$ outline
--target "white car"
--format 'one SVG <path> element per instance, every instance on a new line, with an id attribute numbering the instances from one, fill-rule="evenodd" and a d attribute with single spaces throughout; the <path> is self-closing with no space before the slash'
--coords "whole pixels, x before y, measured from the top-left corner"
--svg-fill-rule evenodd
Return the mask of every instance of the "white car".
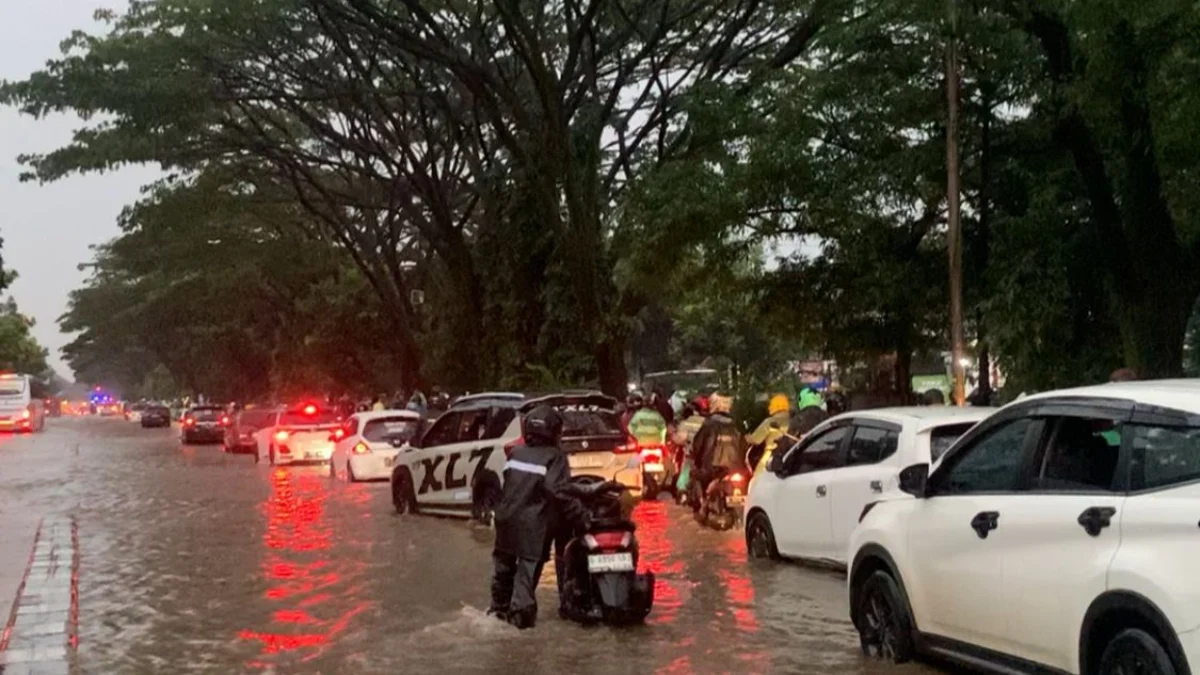
<path id="1" fill-rule="evenodd" d="M 281 410 L 273 426 L 267 426 L 255 432 L 256 444 L 256 462 L 266 460 L 272 465 L 300 463 L 323 463 L 329 461 L 333 451 L 334 443 L 332 435 L 341 425 L 337 411 L 314 403 L 307 403 Z"/>
<path id="2" fill-rule="evenodd" d="M 598 393 L 579 392 L 526 400 L 510 394 L 482 394 L 457 401 L 415 442 L 402 449 L 395 459 L 391 477 L 393 505 L 398 513 L 418 512 L 486 519 L 502 495 L 502 480 L 508 450 L 522 442 L 519 415 L 541 404 L 554 406 L 564 417 L 562 447 L 567 453 L 573 475 L 591 475 L 624 483 L 635 496 L 640 495 L 642 487 L 641 462 L 637 446 L 623 428 L 615 411 L 616 400 Z"/>
<path id="3" fill-rule="evenodd" d="M 825 421 L 786 451 L 772 456 L 768 466 L 756 473 L 749 486 L 746 508 L 745 531 L 748 552 L 756 558 L 801 558 L 845 567 L 846 547 L 866 505 L 898 492 L 898 472 L 911 464 L 934 462 L 956 439 L 996 410 L 989 408 L 962 408 L 945 406 L 868 409 L 843 414 Z"/>
<path id="4" fill-rule="evenodd" d="M 330 463 L 330 477 L 342 477 L 351 482 L 362 480 L 388 480 L 399 448 L 410 441 L 420 430 L 422 419 L 416 412 L 404 410 L 387 410 L 355 413 L 334 433 L 335 445 Z"/>
<path id="5" fill-rule="evenodd" d="M 1182 675 L 1200 667 L 1200 579 L 1194 566 L 1200 553 L 1200 380 L 1119 383 L 1036 395 L 1014 402 L 977 426 L 952 447 L 931 474 L 925 463 L 903 469 L 900 488 L 917 498 L 880 501 L 866 513 L 850 541 L 849 597 L 852 617 L 865 651 L 899 662 L 923 652 L 996 672 L 1055 672 L 1089 675 Z"/>

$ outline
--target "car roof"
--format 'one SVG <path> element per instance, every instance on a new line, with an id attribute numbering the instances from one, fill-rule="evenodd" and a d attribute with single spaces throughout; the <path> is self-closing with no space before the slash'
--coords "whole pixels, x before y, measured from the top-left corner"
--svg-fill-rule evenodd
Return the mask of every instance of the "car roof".
<path id="1" fill-rule="evenodd" d="M 614 398 L 597 391 L 585 390 L 569 390 L 561 393 L 547 395 L 529 399 L 520 406 L 521 413 L 527 412 L 540 405 L 548 405 L 554 407 L 577 406 L 589 406 L 611 411 L 615 409 L 619 402 Z"/>
<path id="2" fill-rule="evenodd" d="M 384 418 L 391 418 L 402 417 L 407 419 L 420 420 L 421 418 L 420 414 L 414 411 L 399 409 L 390 409 L 392 410 L 372 411 L 368 411 L 355 413 L 355 416 L 364 421 L 369 421 Z"/>
<path id="3" fill-rule="evenodd" d="M 913 424 L 919 433 L 935 427 L 954 424 L 973 423 L 983 420 L 999 409 L 988 407 L 962 407 L 941 405 L 943 406 L 914 406 L 881 408 L 860 410 L 844 413 L 830 419 L 867 418 L 901 424 L 908 423 Z"/>
<path id="4" fill-rule="evenodd" d="M 1200 379 L 1171 379 L 1169 380 L 1151 380 L 1111 383 L 1052 391 L 1026 396 L 1009 405 L 1016 405 L 1044 399 L 1077 397 L 1086 398 L 1108 398 L 1120 400 L 1128 400 L 1200 414 Z"/>

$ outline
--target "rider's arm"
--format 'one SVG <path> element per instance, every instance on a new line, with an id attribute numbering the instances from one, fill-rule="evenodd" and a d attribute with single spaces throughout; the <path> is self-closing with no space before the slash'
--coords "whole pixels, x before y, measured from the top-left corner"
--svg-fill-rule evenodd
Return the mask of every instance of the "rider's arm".
<path id="1" fill-rule="evenodd" d="M 588 515 L 588 511 L 576 496 L 579 492 L 576 486 L 571 482 L 569 466 L 566 456 L 560 453 L 549 463 L 545 480 L 545 487 L 564 521 L 574 523 L 585 521 Z"/>

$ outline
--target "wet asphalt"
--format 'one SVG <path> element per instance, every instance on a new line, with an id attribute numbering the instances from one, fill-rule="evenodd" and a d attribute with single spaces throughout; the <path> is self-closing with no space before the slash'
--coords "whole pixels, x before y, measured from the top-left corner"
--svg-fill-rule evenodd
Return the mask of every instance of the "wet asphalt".
<path id="1" fill-rule="evenodd" d="M 943 672 L 925 665 L 891 666 L 863 659 L 847 613 L 843 576 L 797 565 L 748 561 L 740 533 L 701 530 L 685 510 L 666 501 L 643 503 L 635 513 L 644 566 L 658 574 L 655 608 L 645 626 L 632 628 L 582 627 L 557 618 L 552 578 L 547 574 L 538 593 L 542 611 L 537 629 L 521 632 L 486 617 L 491 532 L 456 520 L 393 514 L 386 483 L 349 484 L 331 479 L 326 466 L 271 468 L 247 455 L 224 455 L 219 445 L 182 446 L 176 429 L 148 429 L 110 417 L 50 419 L 44 434 L 0 437 L 0 536 L 7 553 L 0 562 L 27 557 L 34 541 L 26 535 L 33 520 L 71 518 L 78 531 L 78 645 L 71 671 L 81 673 L 285 673 L 344 674 L 403 673 L 605 674 L 614 673 L 848 673 L 902 675 Z M 0 617 L 7 617 L 13 598 L 0 596 Z"/>

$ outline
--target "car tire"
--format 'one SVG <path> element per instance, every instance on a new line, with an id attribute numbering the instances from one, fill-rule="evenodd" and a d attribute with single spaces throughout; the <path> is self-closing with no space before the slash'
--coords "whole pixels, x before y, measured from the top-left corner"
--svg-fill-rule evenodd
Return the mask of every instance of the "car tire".
<path id="1" fill-rule="evenodd" d="M 397 514 L 417 514 L 417 506 L 411 478 L 407 471 L 396 471 L 391 482 L 393 506 Z"/>
<path id="2" fill-rule="evenodd" d="M 275 449 L 272 445 L 269 449 L 269 466 L 276 466 L 276 454 Z"/>
<path id="3" fill-rule="evenodd" d="M 888 572 L 876 571 L 865 580 L 854 596 L 858 599 L 852 610 L 852 619 L 860 634 L 860 644 L 865 655 L 898 664 L 911 660 L 914 655 L 914 649 L 911 613 L 896 582 Z"/>
<path id="4" fill-rule="evenodd" d="M 331 457 L 329 464 L 329 478 L 332 480 L 336 480 L 336 475 L 335 462 Z"/>
<path id="5" fill-rule="evenodd" d="M 1101 658 L 1097 675 L 1176 675 L 1176 670 L 1167 651 L 1152 635 L 1142 630 L 1131 628 L 1119 632 L 1109 643 L 1105 649 Z"/>
<path id="6" fill-rule="evenodd" d="M 348 483 L 354 483 L 358 481 L 354 475 L 351 462 L 347 459 L 346 466 L 346 474 Z"/>
<path id="7" fill-rule="evenodd" d="M 747 552 L 750 557 L 760 559 L 779 560 L 780 556 L 771 524 L 768 517 L 765 513 L 758 511 L 753 514 L 747 522 L 745 530 Z"/>

